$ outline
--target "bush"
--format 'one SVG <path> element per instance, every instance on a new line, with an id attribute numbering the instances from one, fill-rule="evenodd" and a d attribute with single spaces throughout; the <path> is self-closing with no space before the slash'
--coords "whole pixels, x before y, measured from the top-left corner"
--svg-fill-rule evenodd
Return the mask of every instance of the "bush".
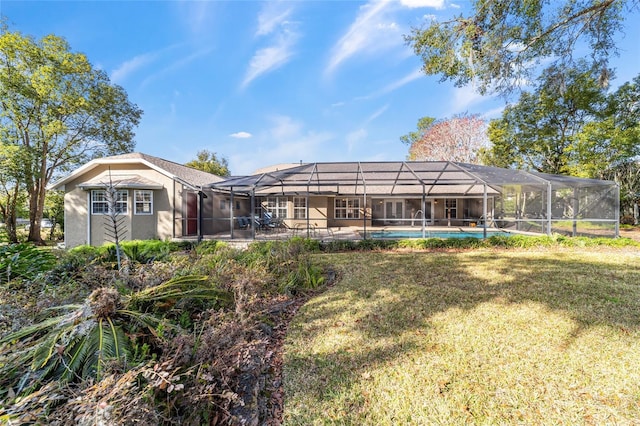
<path id="1" fill-rule="evenodd" d="M 47 271 L 54 267 L 56 260 L 55 256 L 48 249 L 40 248 L 28 243 L 21 243 L 0 246 L 0 283 L 7 282 L 16 278 L 20 278 L 29 280 L 33 279 L 39 274 Z"/>
<path id="2" fill-rule="evenodd" d="M 629 215 L 625 215 L 620 218 L 620 224 L 625 225 L 633 225 L 635 224 L 635 220 L 633 216 Z"/>

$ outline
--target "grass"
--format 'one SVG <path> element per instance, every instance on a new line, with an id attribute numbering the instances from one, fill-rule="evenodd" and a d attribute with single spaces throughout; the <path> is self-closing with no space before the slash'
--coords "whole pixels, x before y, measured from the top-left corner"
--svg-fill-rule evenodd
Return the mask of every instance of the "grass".
<path id="1" fill-rule="evenodd" d="M 640 416 L 640 267 L 638 252 L 632 249 L 596 248 L 540 248 L 527 251 L 486 249 L 456 252 L 366 252 L 316 255 L 318 260 L 335 268 L 340 279 L 336 286 L 309 301 L 299 312 L 288 330 L 284 358 L 285 425 L 337 424 L 341 425 L 532 424 L 634 424 Z"/>

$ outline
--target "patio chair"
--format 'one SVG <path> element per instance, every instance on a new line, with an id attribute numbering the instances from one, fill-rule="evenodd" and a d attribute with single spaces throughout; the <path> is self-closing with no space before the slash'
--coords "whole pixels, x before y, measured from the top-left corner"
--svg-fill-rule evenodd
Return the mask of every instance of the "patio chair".
<path id="1" fill-rule="evenodd" d="M 245 217 L 239 217 L 235 218 L 237 219 L 238 226 L 240 229 L 244 229 L 249 227 L 250 226 L 250 222 L 249 218 Z"/>
<path id="2" fill-rule="evenodd" d="M 273 220 L 272 215 L 270 212 L 265 212 L 263 215 L 262 225 L 263 229 L 273 229 L 275 228 L 275 224 Z"/>

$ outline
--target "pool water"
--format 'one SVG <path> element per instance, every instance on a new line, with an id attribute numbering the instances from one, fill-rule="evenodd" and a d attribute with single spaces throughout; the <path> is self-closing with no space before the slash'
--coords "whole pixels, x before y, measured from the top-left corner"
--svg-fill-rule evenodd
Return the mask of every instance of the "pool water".
<path id="1" fill-rule="evenodd" d="M 374 231 L 367 233 L 367 236 L 371 238 L 407 239 L 414 238 L 423 238 L 422 231 Z M 425 231 L 425 238 L 441 238 L 445 239 L 450 238 L 483 238 L 483 232 L 443 231 Z M 497 232 L 487 231 L 487 237 L 494 236 L 510 236 L 511 234 L 507 232 Z"/>

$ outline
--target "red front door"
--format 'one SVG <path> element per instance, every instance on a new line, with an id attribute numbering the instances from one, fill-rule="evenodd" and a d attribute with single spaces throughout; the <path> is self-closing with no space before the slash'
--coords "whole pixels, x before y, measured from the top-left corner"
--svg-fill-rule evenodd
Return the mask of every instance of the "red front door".
<path id="1" fill-rule="evenodd" d="M 186 221 L 187 221 L 186 228 L 186 235 L 196 235 L 198 226 L 198 218 L 197 214 L 198 208 L 198 197 L 196 193 L 191 193 L 187 193 L 187 198 Z"/>

